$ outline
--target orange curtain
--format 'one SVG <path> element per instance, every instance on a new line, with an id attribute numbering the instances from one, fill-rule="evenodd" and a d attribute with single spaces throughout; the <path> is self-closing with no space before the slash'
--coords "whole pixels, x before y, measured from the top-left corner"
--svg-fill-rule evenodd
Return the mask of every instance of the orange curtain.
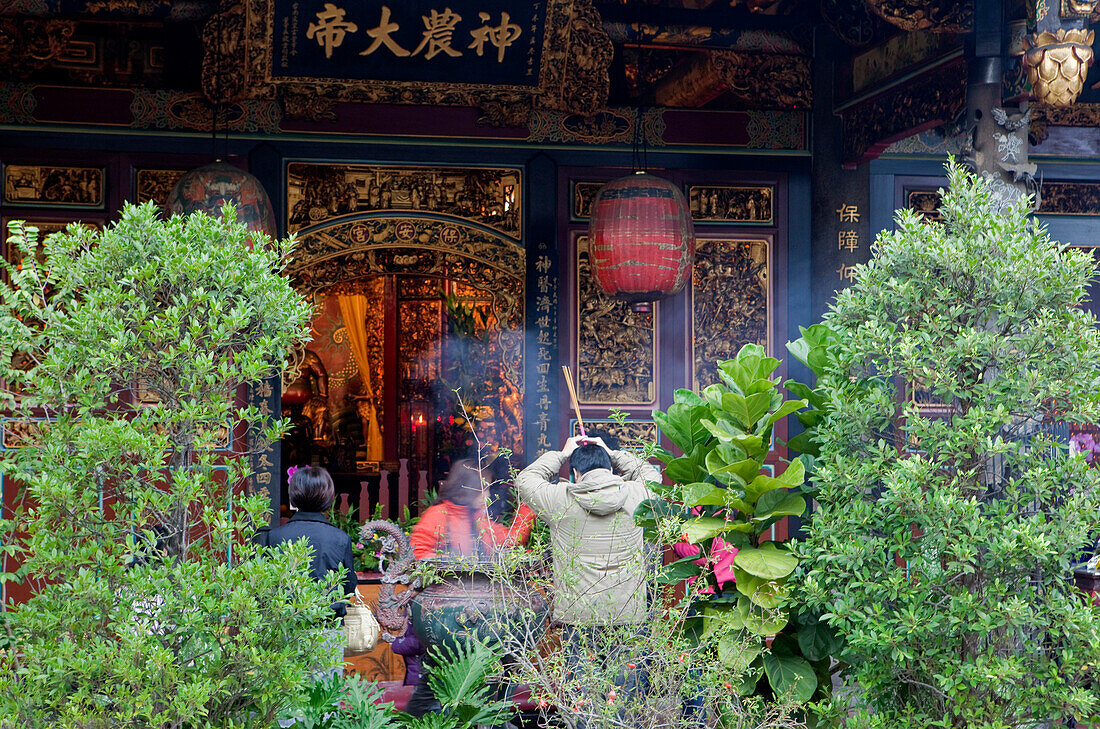
<path id="1" fill-rule="evenodd" d="M 368 334 L 365 327 L 368 301 L 365 295 L 354 294 L 337 296 L 341 313 L 347 333 L 349 343 L 359 371 L 362 383 L 362 394 L 374 397 L 368 353 Z M 381 461 L 383 457 L 383 443 L 376 410 L 371 399 L 371 413 L 369 425 L 369 432 L 364 435 L 367 446 L 367 456 L 370 461 Z"/>

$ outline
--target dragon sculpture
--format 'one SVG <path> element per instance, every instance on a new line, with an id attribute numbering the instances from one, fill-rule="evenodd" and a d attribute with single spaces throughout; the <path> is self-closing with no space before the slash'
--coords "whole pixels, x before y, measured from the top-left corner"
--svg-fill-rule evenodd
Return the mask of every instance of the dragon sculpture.
<path id="1" fill-rule="evenodd" d="M 364 523 L 360 531 L 361 539 L 365 541 L 378 539 L 381 545 L 379 550 L 382 587 L 380 591 L 376 616 L 382 630 L 382 637 L 387 643 L 391 643 L 405 633 L 409 623 L 407 606 L 418 593 L 420 588 L 419 580 L 412 580 L 410 571 L 414 561 L 414 556 L 408 537 L 400 527 L 387 520 L 374 520 Z M 398 584 L 406 585 L 407 589 L 399 593 L 395 590 Z"/>

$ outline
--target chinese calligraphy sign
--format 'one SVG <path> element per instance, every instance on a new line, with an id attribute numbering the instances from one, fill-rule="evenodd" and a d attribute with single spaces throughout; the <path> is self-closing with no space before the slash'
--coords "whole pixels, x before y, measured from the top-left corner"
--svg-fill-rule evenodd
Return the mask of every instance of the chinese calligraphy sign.
<path id="1" fill-rule="evenodd" d="M 541 56 L 548 1 L 519 4 L 502 0 L 387 0 L 361 3 L 273 0 L 274 26 L 280 42 L 273 44 L 275 76 L 297 78 L 366 79 L 390 81 L 472 83 L 534 87 L 540 82 L 535 71 Z"/>
<path id="2" fill-rule="evenodd" d="M 248 97 L 293 99 L 311 97 L 379 103 L 480 107 L 488 124 L 524 126 L 531 111 L 545 109 L 591 116 L 606 106 L 614 47 L 593 4 L 574 0 L 364 0 L 352 4 L 343 0 L 246 0 L 226 13 L 240 16 L 245 32 L 235 56 L 248 59 L 243 68 L 236 69 Z M 225 53 L 213 36 L 204 38 L 209 57 Z M 204 66 L 204 76 L 216 73 L 212 66 Z"/>

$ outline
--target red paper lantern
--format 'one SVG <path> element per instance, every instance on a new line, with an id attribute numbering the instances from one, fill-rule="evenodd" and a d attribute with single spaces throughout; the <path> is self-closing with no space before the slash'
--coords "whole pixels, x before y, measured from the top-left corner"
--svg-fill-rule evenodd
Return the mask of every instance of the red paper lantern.
<path id="1" fill-rule="evenodd" d="M 187 215 L 196 212 L 203 212 L 215 217 L 221 217 L 222 207 L 228 202 L 236 207 L 236 219 L 250 230 L 263 232 L 274 238 L 277 232 L 273 209 L 270 199 L 258 179 L 252 175 L 228 163 L 218 161 L 187 172 L 181 177 L 165 202 L 165 208 L 171 214 Z"/>
<path id="2" fill-rule="evenodd" d="M 607 183 L 598 193 L 593 204 L 590 224 L 589 257 L 592 274 L 600 287 L 608 293 L 636 304 L 652 301 L 678 292 L 690 278 L 695 250 L 694 227 L 687 203 L 679 188 L 666 180 L 644 173 L 637 173 Z"/>

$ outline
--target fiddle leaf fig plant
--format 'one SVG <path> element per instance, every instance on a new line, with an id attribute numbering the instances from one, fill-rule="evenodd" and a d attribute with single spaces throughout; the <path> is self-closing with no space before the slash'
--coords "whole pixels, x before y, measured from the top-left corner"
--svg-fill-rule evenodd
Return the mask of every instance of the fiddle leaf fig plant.
<path id="1" fill-rule="evenodd" d="M 797 597 L 847 640 L 848 691 L 836 694 L 833 712 L 849 729 L 950 727 L 1013 729 L 1094 720 L 1100 709 L 1093 690 L 1100 661 L 1100 609 L 1074 588 L 1071 571 L 1100 528 L 1100 484 L 1095 470 L 1069 448 L 1063 422 L 1095 422 L 1100 414 L 1100 344 L 1095 319 L 1081 307 L 1096 269 L 1089 255 L 1052 242 L 1043 226 L 1029 217 L 1030 201 L 1023 200 L 1001 213 L 987 184 L 952 162 L 948 166 L 949 188 L 941 191 L 943 222 L 927 222 L 907 209 L 897 212 L 897 229 L 879 234 L 870 263 L 857 267 L 855 283 L 839 294 L 825 317 L 826 328 L 809 328 L 790 349 L 818 375 L 817 388 L 796 390 L 813 403 L 803 422 L 815 430 L 798 447 L 816 454 L 816 510 L 801 544 Z"/>
<path id="2" fill-rule="evenodd" d="M 781 362 L 768 356 L 758 344 L 744 345 L 735 358 L 718 363 L 719 382 L 699 391 L 677 390 L 671 407 L 653 416 L 661 431 L 682 453 L 659 452 L 672 485 L 652 485 L 661 499 L 644 502 L 634 516 L 641 525 L 680 540 L 675 549 L 682 558 L 664 568 L 664 582 L 675 582 L 686 578 L 706 580 L 707 588 L 691 592 L 703 638 L 720 630 L 756 636 L 752 649 L 727 655 L 729 661 L 747 665 L 748 678 L 740 688 L 745 695 L 759 690 L 805 702 L 826 689 L 831 638 L 815 625 L 804 630 L 799 615 L 785 604 L 789 580 L 800 562 L 788 545 L 767 540 L 776 521 L 805 513 L 807 502 L 801 493 L 806 469 L 798 457 L 770 473 L 764 463 L 772 449 L 774 424 L 808 405 L 807 400 L 785 400 L 771 376 Z M 765 638 L 776 636 L 768 648 Z"/>

